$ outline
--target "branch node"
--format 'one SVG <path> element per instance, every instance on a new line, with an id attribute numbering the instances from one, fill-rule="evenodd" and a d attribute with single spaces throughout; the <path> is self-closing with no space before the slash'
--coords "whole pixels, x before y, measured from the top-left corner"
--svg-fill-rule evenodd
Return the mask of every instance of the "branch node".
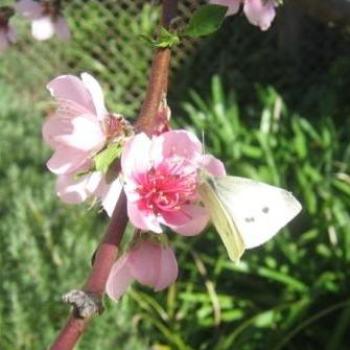
<path id="1" fill-rule="evenodd" d="M 75 315 L 80 318 L 85 319 L 89 319 L 96 315 L 101 314 L 104 310 L 101 299 L 102 298 L 96 295 L 96 294 L 81 290 L 74 289 L 63 295 L 62 299 L 64 303 L 69 304 L 73 306 Z"/>

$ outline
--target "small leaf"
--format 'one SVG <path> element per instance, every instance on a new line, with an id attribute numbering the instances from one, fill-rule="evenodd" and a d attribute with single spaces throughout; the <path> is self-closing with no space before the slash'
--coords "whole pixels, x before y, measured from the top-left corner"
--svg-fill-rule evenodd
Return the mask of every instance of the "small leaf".
<path id="1" fill-rule="evenodd" d="M 122 146 L 118 143 L 114 143 L 112 144 L 111 144 L 105 149 L 94 157 L 95 165 L 96 170 L 105 173 L 107 172 L 110 166 L 113 162 L 116 159 L 120 157 L 122 150 Z"/>
<path id="2" fill-rule="evenodd" d="M 158 39 L 154 39 L 150 36 L 144 34 L 140 35 L 140 39 L 144 41 L 146 43 L 152 46 L 152 47 L 161 48 L 171 47 L 180 43 L 180 39 L 178 35 L 167 30 L 166 28 L 162 27 L 160 31 Z"/>
<path id="3" fill-rule="evenodd" d="M 216 5 L 206 5 L 201 7 L 195 12 L 190 21 L 184 33 L 186 35 L 194 38 L 208 35 L 218 30 L 223 22 L 228 8 L 224 6 Z"/>
<path id="4" fill-rule="evenodd" d="M 162 48 L 171 47 L 180 43 L 180 39 L 177 34 L 173 33 L 162 27 L 160 31 L 159 38 L 154 42 L 154 46 L 160 48 Z"/>

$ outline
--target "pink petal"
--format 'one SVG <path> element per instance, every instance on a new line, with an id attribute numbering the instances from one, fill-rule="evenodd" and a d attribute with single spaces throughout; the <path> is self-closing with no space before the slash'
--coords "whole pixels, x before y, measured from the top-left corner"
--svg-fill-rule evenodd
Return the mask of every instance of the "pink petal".
<path id="1" fill-rule="evenodd" d="M 202 157 L 201 162 L 201 166 L 211 174 L 211 175 L 216 176 L 224 176 L 226 175 L 226 171 L 223 163 L 218 159 L 211 155 L 207 154 L 203 156 Z"/>
<path id="2" fill-rule="evenodd" d="M 164 158 L 170 158 L 168 157 L 178 156 L 189 160 L 193 162 L 197 161 L 202 151 L 202 146 L 200 142 L 195 135 L 187 131 L 183 130 L 171 130 L 160 135 L 152 139 L 152 158 L 155 164 L 158 164 L 164 161 Z"/>
<path id="3" fill-rule="evenodd" d="M 54 23 L 55 31 L 58 38 L 64 41 L 68 41 L 70 39 L 71 35 L 69 28 L 65 19 L 61 16 L 59 16 Z"/>
<path id="4" fill-rule="evenodd" d="M 65 133 L 61 132 L 55 136 L 55 142 L 64 145 L 84 151 L 97 151 L 101 149 L 104 145 L 106 140 L 105 136 L 101 128 L 99 123 L 88 115 L 82 115 L 72 119 L 70 122 L 72 129 L 70 133 Z M 62 119 L 62 127 L 64 127 L 64 122 Z"/>
<path id="5" fill-rule="evenodd" d="M 97 80 L 94 77 L 87 73 L 81 73 L 81 78 L 85 86 L 89 92 L 93 102 L 98 118 L 100 121 L 104 119 L 108 112 L 105 106 L 104 99 L 104 95 L 101 87 Z"/>
<path id="6" fill-rule="evenodd" d="M 169 247 L 161 248 L 160 265 L 160 269 L 156 283 L 154 286 L 155 291 L 159 291 L 164 289 L 171 285 L 177 279 L 178 273 L 178 266 L 176 258 L 173 250 Z"/>
<path id="7" fill-rule="evenodd" d="M 212 4 L 220 5 L 228 7 L 228 10 L 226 14 L 227 16 L 236 14 L 239 10 L 242 0 L 210 0 L 209 2 Z"/>
<path id="8" fill-rule="evenodd" d="M 75 204 L 80 203 L 86 200 L 90 195 L 87 190 L 87 186 L 89 179 L 89 175 L 83 176 L 76 180 L 74 179 L 74 175 L 62 175 L 58 176 L 56 184 L 56 192 L 58 196 L 63 202 L 71 204 Z"/>
<path id="9" fill-rule="evenodd" d="M 67 147 L 63 146 L 56 148 L 55 152 L 52 156 L 47 163 L 47 166 L 50 171 L 58 175 L 69 174 L 78 171 L 82 171 L 89 167 L 90 163 L 89 154 L 78 150 Z"/>
<path id="10" fill-rule="evenodd" d="M 161 226 L 160 226 L 156 216 L 153 212 L 139 209 L 137 203 L 128 200 L 127 206 L 129 221 L 137 228 L 147 231 L 152 231 L 156 233 L 161 233 L 162 231 Z M 127 197 L 128 195 L 127 191 L 126 193 Z"/>
<path id="11" fill-rule="evenodd" d="M 41 17 L 43 13 L 43 9 L 41 5 L 37 2 L 30 0 L 20 0 L 14 4 L 14 7 L 17 12 L 28 19 L 32 20 Z"/>
<path id="12" fill-rule="evenodd" d="M 275 5 L 276 7 L 275 0 L 266 0 L 268 1 L 260 0 L 245 0 L 244 7 L 244 12 L 246 16 L 250 23 L 254 25 L 259 26 L 261 30 L 265 31 L 269 28 L 276 14 Z"/>
<path id="13" fill-rule="evenodd" d="M 125 176 L 134 177 L 140 173 L 144 173 L 148 171 L 152 166 L 150 158 L 150 154 L 151 140 L 144 133 L 140 133 L 133 137 L 128 141 L 124 147 L 121 159 L 121 163 L 122 171 Z"/>
<path id="14" fill-rule="evenodd" d="M 61 114 L 65 114 L 64 113 L 65 108 L 69 110 L 74 108 L 75 115 L 80 114 L 79 112 L 88 111 L 94 115 L 96 114 L 93 102 L 89 92 L 86 88 L 83 82 L 78 78 L 72 75 L 63 75 L 56 78 L 50 82 L 47 86 L 48 90 L 50 91 L 51 95 L 58 99 L 60 103 L 59 107 L 62 108 Z M 73 113 L 69 113 L 70 115 Z"/>
<path id="15" fill-rule="evenodd" d="M 188 222 L 181 224 L 177 224 L 176 222 L 170 223 L 169 217 L 166 218 L 168 226 L 172 228 L 176 232 L 185 236 L 191 236 L 199 234 L 204 230 L 208 223 L 209 219 L 209 214 L 205 208 L 198 205 L 187 205 L 182 207 L 183 212 L 185 213 L 188 218 Z M 165 215 L 162 216 L 165 217 Z"/>
<path id="16" fill-rule="evenodd" d="M 72 118 L 58 114 L 53 115 L 45 120 L 42 130 L 42 134 L 45 141 L 48 144 L 53 148 L 55 148 L 61 145 L 68 146 L 80 150 L 94 153 L 101 149 L 105 145 L 106 138 L 99 122 L 95 119 L 93 115 L 82 115 Z"/>
<path id="17" fill-rule="evenodd" d="M 137 281 L 144 285 L 151 287 L 155 287 L 157 281 L 159 276 L 161 256 L 161 249 L 160 245 L 148 241 L 142 240 L 138 242 L 136 247 L 129 251 L 129 257 L 128 261 L 131 274 Z"/>
<path id="18" fill-rule="evenodd" d="M 128 265 L 128 256 L 124 255 L 117 260 L 114 264 L 108 277 L 106 284 L 106 293 L 112 300 L 117 301 L 127 290 L 130 284 L 132 283 L 133 279 L 130 272 Z"/>
<path id="19" fill-rule="evenodd" d="M 122 185 L 120 178 L 117 178 L 108 184 L 105 179 L 104 177 L 95 194 L 95 195 L 101 199 L 102 206 L 108 215 L 111 217 L 113 213 L 116 204 L 121 192 L 123 186 Z"/>
<path id="20" fill-rule="evenodd" d="M 89 177 L 86 186 L 88 193 L 92 195 L 97 195 L 99 187 L 104 181 L 105 180 L 103 172 L 95 171 L 90 173 L 89 172 Z"/>
<path id="21" fill-rule="evenodd" d="M 32 21 L 32 34 L 34 38 L 40 41 L 42 41 L 46 40 L 50 38 L 54 35 L 55 30 L 54 25 L 50 16 L 44 16 L 46 17 L 41 17 Z"/>

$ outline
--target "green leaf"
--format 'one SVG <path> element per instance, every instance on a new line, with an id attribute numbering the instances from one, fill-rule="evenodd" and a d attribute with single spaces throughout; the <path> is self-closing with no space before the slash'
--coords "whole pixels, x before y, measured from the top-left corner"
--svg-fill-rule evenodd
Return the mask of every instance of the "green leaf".
<path id="1" fill-rule="evenodd" d="M 162 27 L 160 31 L 159 38 L 154 42 L 154 46 L 160 48 L 162 48 L 171 47 L 180 43 L 180 39 L 178 35 L 169 31 L 163 27 Z"/>
<path id="2" fill-rule="evenodd" d="M 193 38 L 204 36 L 211 34 L 219 29 L 224 20 L 227 11 L 227 7 L 218 5 L 206 5 L 201 7 L 195 12 L 190 21 L 187 27 L 184 32 L 184 34 Z"/>
<path id="3" fill-rule="evenodd" d="M 167 30 L 166 28 L 162 27 L 160 31 L 158 39 L 153 39 L 151 36 L 143 34 L 139 36 L 144 42 L 152 46 L 152 47 L 163 48 L 171 47 L 180 43 L 180 39 L 178 35 Z"/>
<path id="4" fill-rule="evenodd" d="M 105 173 L 107 172 L 110 166 L 113 162 L 115 160 L 120 157 L 122 149 L 121 145 L 118 143 L 114 143 L 109 145 L 108 146 L 108 147 L 94 157 L 95 165 L 96 170 Z"/>

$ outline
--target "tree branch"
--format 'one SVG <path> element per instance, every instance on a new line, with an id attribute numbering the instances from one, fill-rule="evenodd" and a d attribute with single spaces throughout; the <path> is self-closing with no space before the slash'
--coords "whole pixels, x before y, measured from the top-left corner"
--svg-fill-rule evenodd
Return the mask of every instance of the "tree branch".
<path id="1" fill-rule="evenodd" d="M 118 252 L 118 247 L 124 233 L 128 220 L 126 206 L 126 197 L 124 192 L 122 191 L 115 208 L 109 225 L 103 238 L 96 252 L 94 263 L 92 269 L 83 289 L 83 294 L 90 297 L 89 301 L 93 301 L 97 296 L 97 310 L 101 312 L 98 308 L 99 303 L 103 296 L 107 279 Z M 167 88 L 168 75 L 170 64 L 171 53 L 170 49 L 157 49 L 154 56 L 145 99 L 140 112 L 136 127 L 139 131 L 143 131 L 151 135 L 156 128 L 156 117 L 163 95 Z M 53 350 L 72 350 L 88 326 L 91 317 L 82 318 L 75 308 L 50 349 Z M 177 6 L 177 0 L 163 0 L 162 17 L 162 25 L 168 27 L 175 15 Z"/>

